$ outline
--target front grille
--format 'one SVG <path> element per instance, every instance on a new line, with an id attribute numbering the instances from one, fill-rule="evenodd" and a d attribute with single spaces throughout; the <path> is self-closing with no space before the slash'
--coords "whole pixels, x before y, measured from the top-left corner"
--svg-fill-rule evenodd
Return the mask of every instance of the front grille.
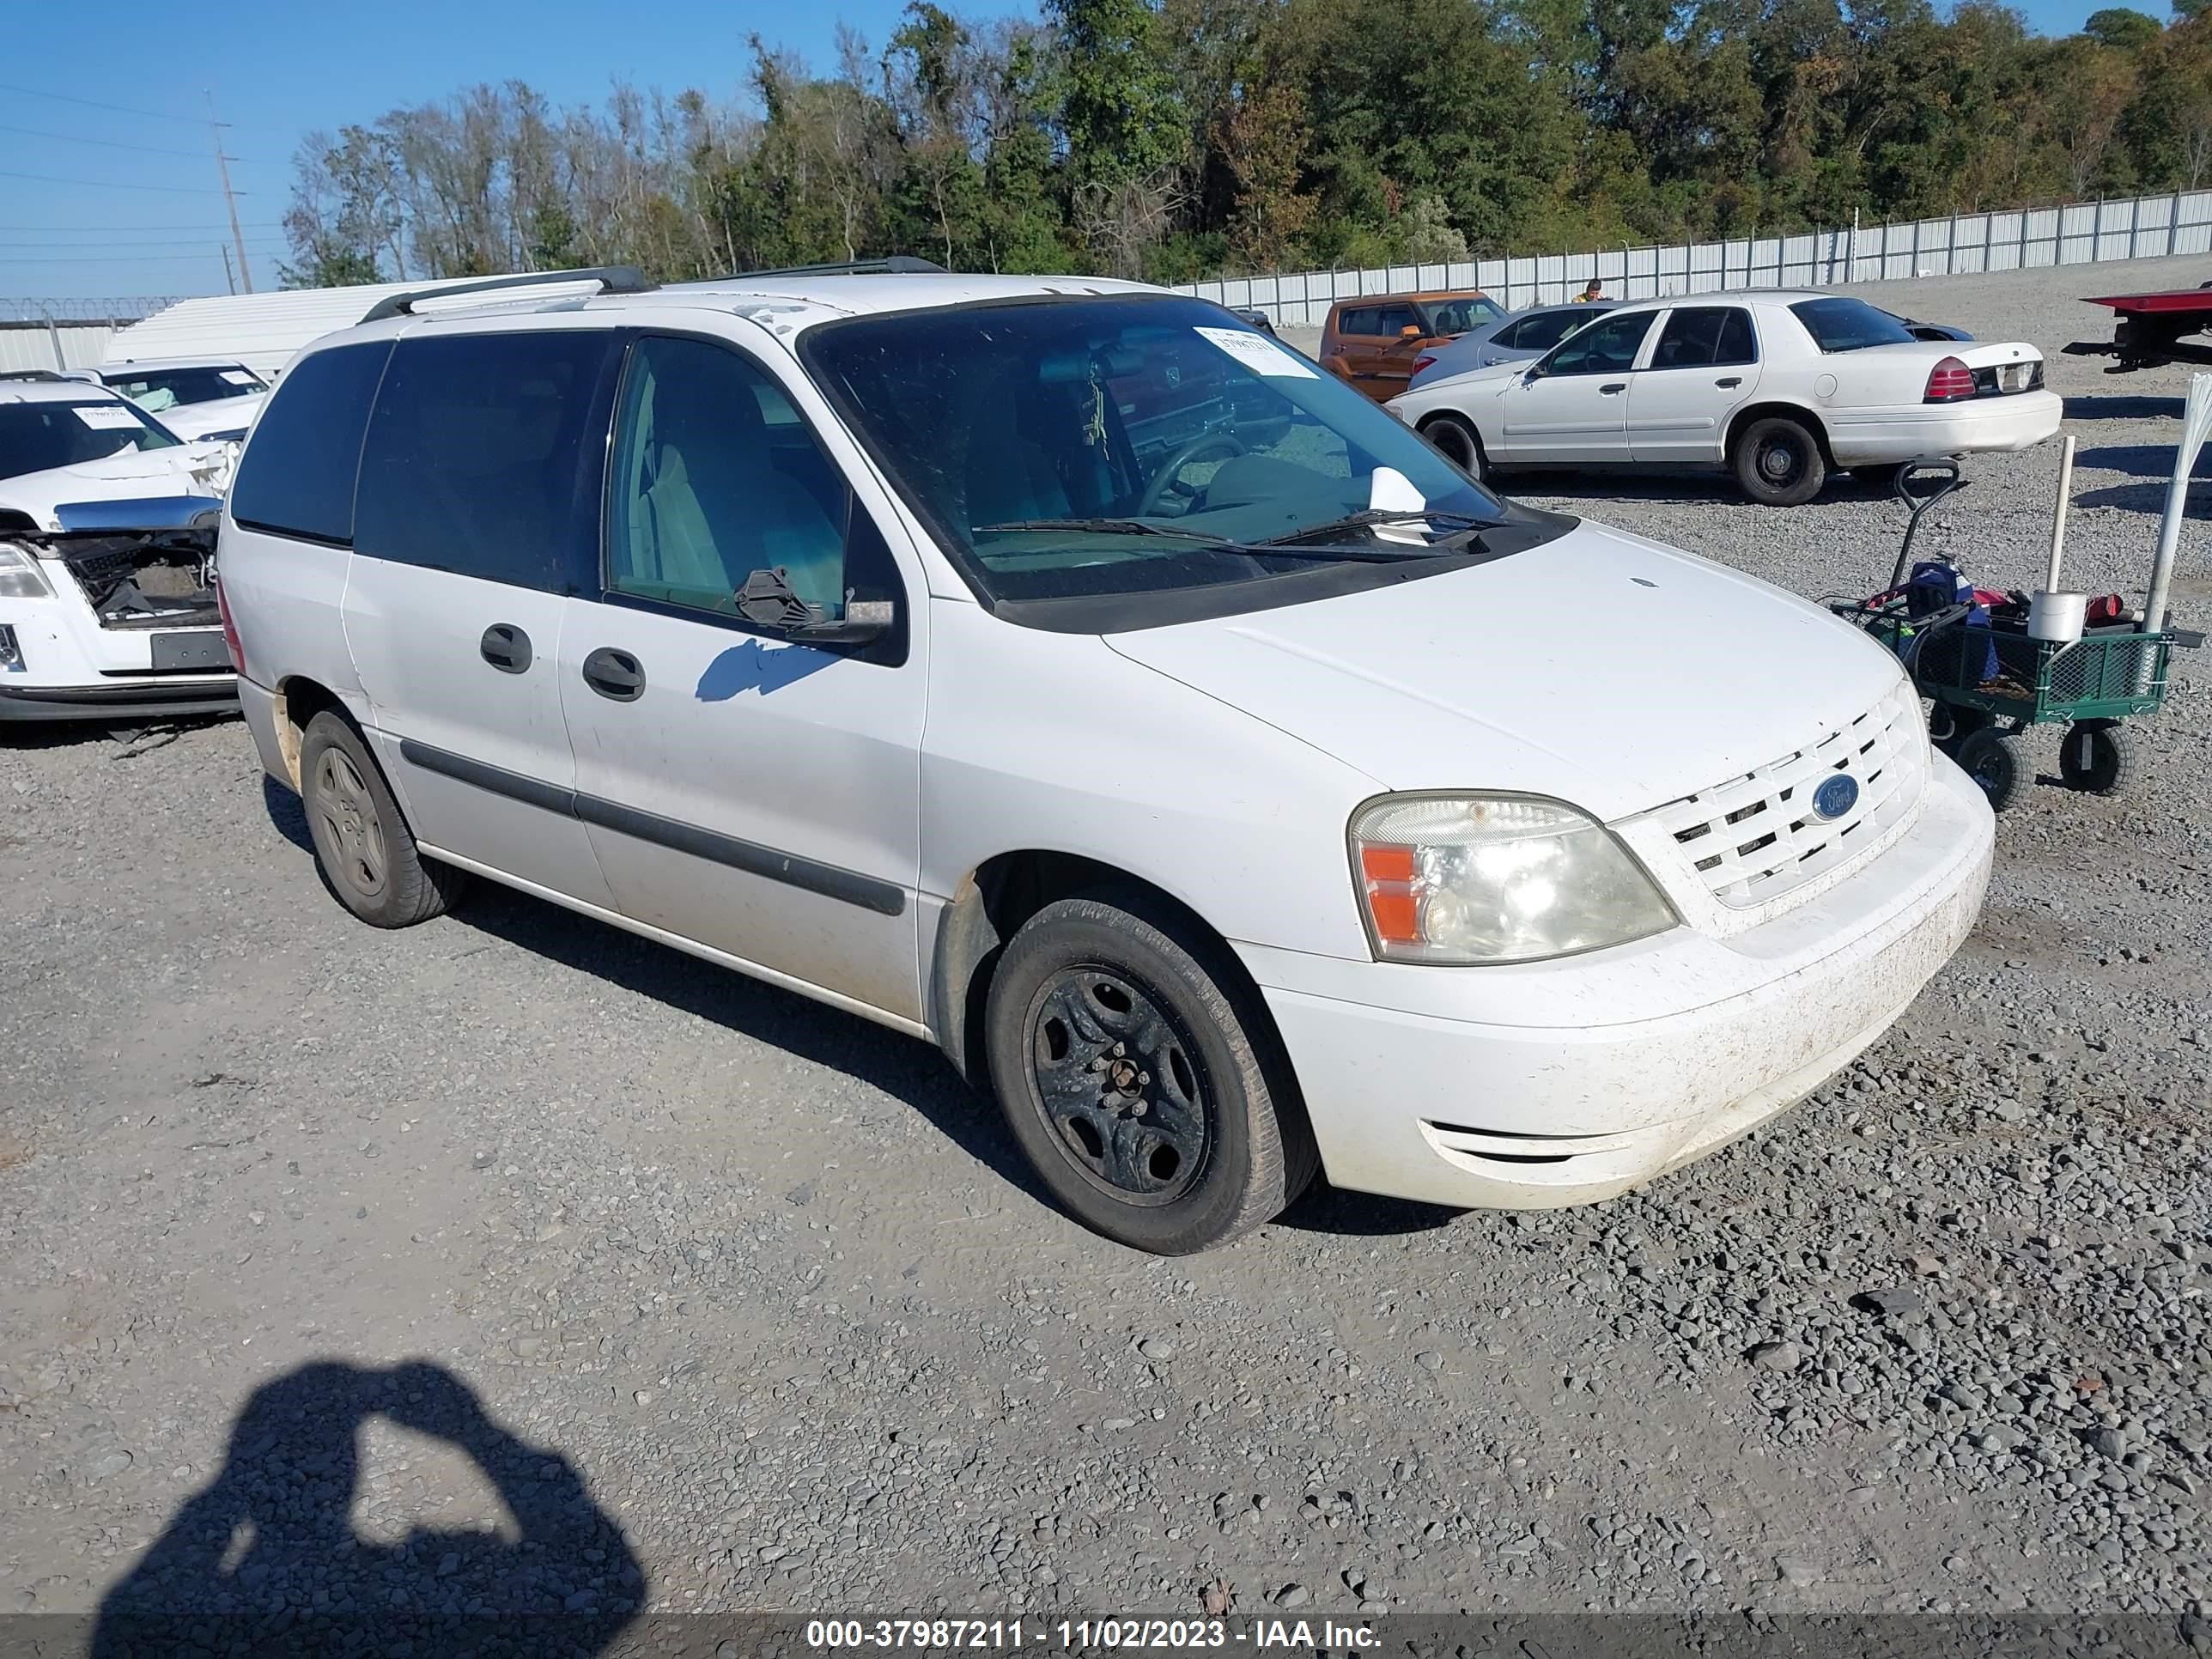
<path id="1" fill-rule="evenodd" d="M 1660 809 L 1655 817 L 1674 839 L 1709 892 L 1729 907 L 1750 908 L 1778 898 L 1870 848 L 1916 808 L 1928 775 L 1928 740 L 1917 696 L 1903 684 L 1872 709 L 1814 744 Z M 1860 786 L 1856 803 L 1836 818 L 1822 818 L 1813 809 L 1814 792 L 1838 771 L 1850 775 Z"/>

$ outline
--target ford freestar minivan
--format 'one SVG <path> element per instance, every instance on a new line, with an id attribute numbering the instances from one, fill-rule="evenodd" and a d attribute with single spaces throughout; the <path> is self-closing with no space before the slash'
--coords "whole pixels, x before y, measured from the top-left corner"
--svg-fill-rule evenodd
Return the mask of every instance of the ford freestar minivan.
<path id="1" fill-rule="evenodd" d="M 362 920 L 394 927 L 437 915 L 473 872 L 934 1042 L 996 1097 L 1044 1181 L 1091 1227 L 1153 1252 L 1202 1249 L 1273 1218 L 1319 1170 L 1340 1186 L 1457 1206 L 1551 1206 L 1604 1199 L 1716 1149 L 1805 1096 L 1881 1034 L 1970 931 L 1985 889 L 1993 818 L 1978 788 L 1929 748 L 1919 703 L 1893 658 L 1814 605 L 1662 544 L 1499 500 L 1354 391 L 1211 304 L 1104 280 L 779 272 L 657 291 L 618 270 L 503 292 L 393 301 L 295 359 L 253 431 L 226 507 L 218 568 L 246 714 L 268 770 L 299 792 L 330 885 Z"/>

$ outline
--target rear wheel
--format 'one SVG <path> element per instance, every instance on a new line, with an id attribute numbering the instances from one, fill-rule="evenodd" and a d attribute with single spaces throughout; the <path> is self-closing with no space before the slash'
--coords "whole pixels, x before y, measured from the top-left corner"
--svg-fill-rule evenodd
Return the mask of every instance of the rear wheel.
<path id="1" fill-rule="evenodd" d="M 2027 773 L 2021 743 L 2017 737 L 1987 726 L 1966 735 L 1959 743 L 1954 752 L 1957 763 L 1982 789 L 1994 811 L 2003 811 L 2017 800 Z"/>
<path id="2" fill-rule="evenodd" d="M 1771 506 L 1795 506 L 1811 500 L 1818 493 L 1826 479 L 1826 463 L 1816 437 L 1804 424 L 1784 416 L 1768 416 L 1749 422 L 1736 436 L 1730 457 L 1732 469 L 1741 489 L 1755 501 Z"/>
<path id="3" fill-rule="evenodd" d="M 2082 720 L 2069 727 L 2060 750 L 2061 777 L 2071 789 L 2106 796 L 2122 793 L 2131 784 L 2136 766 L 2136 750 L 2131 735 L 2118 722 L 2108 720 Z"/>
<path id="4" fill-rule="evenodd" d="M 422 858 L 383 775 L 357 732 L 335 713 L 325 711 L 313 717 L 303 736 L 301 752 L 301 799 L 319 863 L 332 891 L 354 915 L 374 926 L 396 929 L 441 915 L 466 885 L 466 873 Z"/>
<path id="5" fill-rule="evenodd" d="M 1249 1010 L 1224 951 L 1142 894 L 1115 892 L 1059 901 L 1043 908 L 1015 933 L 993 976 L 985 1018 L 993 1085 L 1014 1136 L 1055 1198 L 1090 1228 L 1134 1248 L 1162 1255 L 1186 1255 L 1231 1241 L 1269 1221 L 1303 1191 L 1318 1164 L 1310 1134 L 1262 1017 Z"/>
<path id="6" fill-rule="evenodd" d="M 1488 482 L 1488 467 L 1480 437 L 1473 424 L 1457 414 L 1447 413 L 1437 416 L 1423 426 L 1420 433 L 1438 453 L 1479 482 Z"/>

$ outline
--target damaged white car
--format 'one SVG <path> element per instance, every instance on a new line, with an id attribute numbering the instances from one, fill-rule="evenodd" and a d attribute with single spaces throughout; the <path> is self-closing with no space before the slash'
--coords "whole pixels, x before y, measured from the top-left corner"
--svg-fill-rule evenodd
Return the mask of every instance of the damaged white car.
<path id="1" fill-rule="evenodd" d="M 268 395 L 269 385 L 259 374 L 234 360 L 179 358 L 109 363 L 93 369 L 71 371 L 71 377 L 106 386 L 132 400 L 179 438 L 242 444 L 252 421 Z"/>
<path id="2" fill-rule="evenodd" d="M 234 451 L 225 444 L 185 444 L 122 397 L 76 382 L 28 382 L 0 386 L 0 725 L 64 720 L 133 720 L 227 710 L 235 706 L 235 680 L 213 592 L 213 536 Z"/>

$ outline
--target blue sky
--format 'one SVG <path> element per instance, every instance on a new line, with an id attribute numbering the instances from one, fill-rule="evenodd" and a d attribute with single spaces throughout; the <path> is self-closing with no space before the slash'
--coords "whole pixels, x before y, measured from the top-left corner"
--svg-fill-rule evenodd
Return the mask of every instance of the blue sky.
<path id="1" fill-rule="evenodd" d="M 0 297 L 88 298 L 222 293 L 228 227 L 212 155 L 204 92 L 212 92 L 222 118 L 256 286 L 275 287 L 292 155 L 303 131 L 370 119 L 393 106 L 440 97 L 478 81 L 526 80 L 560 104 L 598 100 L 617 78 L 669 90 L 696 85 L 719 97 L 738 94 L 747 70 L 746 35 L 754 30 L 826 67 L 840 16 L 880 46 L 905 0 L 837 0 L 787 7 L 727 7 L 696 0 L 656 0 L 612 7 L 563 0 L 390 0 L 368 9 L 235 0 L 214 4 L 120 6 L 60 3 L 11 7 L 0 58 Z M 2100 0 L 2027 0 L 2030 23 L 2048 33 L 2071 32 Z M 1031 9 L 1019 0 L 957 8 L 977 16 Z M 110 108 L 30 94 L 54 93 Z"/>

